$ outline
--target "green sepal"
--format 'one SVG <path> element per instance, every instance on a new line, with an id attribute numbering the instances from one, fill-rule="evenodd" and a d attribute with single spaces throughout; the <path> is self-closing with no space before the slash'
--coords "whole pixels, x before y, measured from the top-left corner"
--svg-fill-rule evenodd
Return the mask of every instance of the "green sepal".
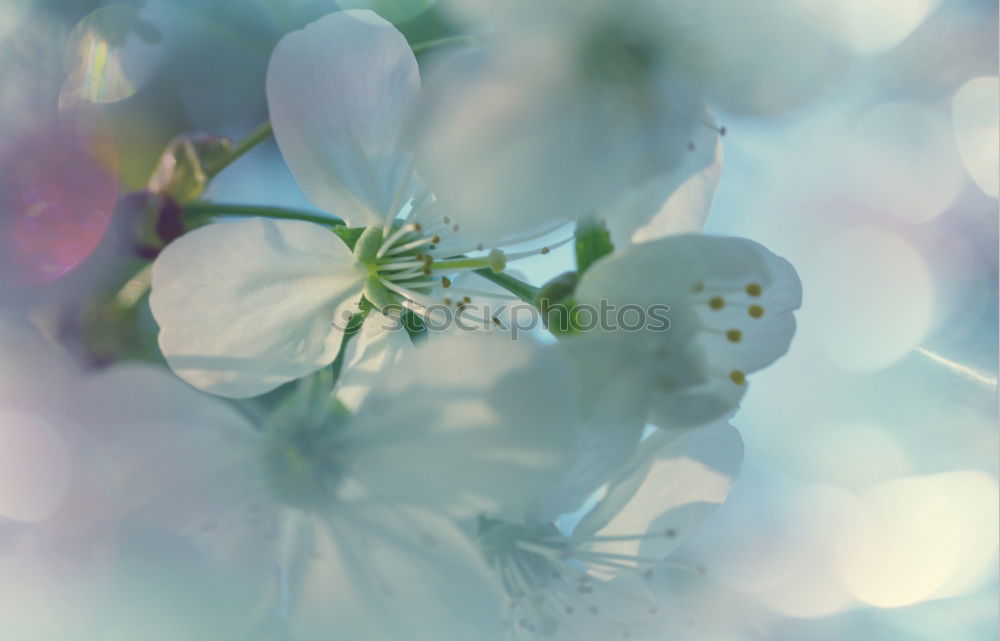
<path id="1" fill-rule="evenodd" d="M 574 235 L 577 271 L 579 275 L 583 275 L 590 266 L 600 258 L 613 252 L 614 248 L 608 229 L 604 221 L 599 219 L 585 219 L 578 222 Z"/>
<path id="2" fill-rule="evenodd" d="M 361 227 L 353 228 L 339 225 L 332 228 L 332 231 L 353 251 L 357 245 L 358 240 L 362 236 L 366 229 L 367 228 Z"/>
<path id="3" fill-rule="evenodd" d="M 578 279 L 578 273 L 570 271 L 559 275 L 541 287 L 538 293 L 535 305 L 539 310 L 546 328 L 554 334 L 561 335 L 574 333 L 573 313 L 575 305 L 573 297 Z"/>
<path id="4" fill-rule="evenodd" d="M 368 278 L 363 291 L 365 299 L 377 310 L 384 314 L 391 310 L 401 310 L 400 297 L 385 286 L 380 278 L 373 275 Z"/>
<path id="5" fill-rule="evenodd" d="M 352 248 L 354 253 L 358 260 L 372 269 L 375 263 L 377 253 L 383 241 L 383 237 L 382 228 L 375 226 L 364 228 L 356 240 Z"/>

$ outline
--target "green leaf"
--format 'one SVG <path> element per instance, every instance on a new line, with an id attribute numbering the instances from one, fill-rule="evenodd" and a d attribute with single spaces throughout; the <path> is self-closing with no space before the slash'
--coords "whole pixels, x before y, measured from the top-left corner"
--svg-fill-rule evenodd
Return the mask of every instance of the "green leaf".
<path id="1" fill-rule="evenodd" d="M 591 219 L 579 221 L 575 231 L 575 245 L 577 272 L 581 277 L 589 267 L 600 258 L 613 252 L 614 248 L 610 238 L 610 234 L 603 220 Z"/>

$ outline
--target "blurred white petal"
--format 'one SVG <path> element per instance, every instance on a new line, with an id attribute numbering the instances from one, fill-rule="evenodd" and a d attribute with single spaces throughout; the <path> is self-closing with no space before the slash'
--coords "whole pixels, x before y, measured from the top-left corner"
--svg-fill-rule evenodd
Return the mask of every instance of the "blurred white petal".
<path id="1" fill-rule="evenodd" d="M 738 432 L 726 423 L 719 423 L 676 434 L 656 432 L 641 444 L 638 455 L 619 478 L 612 481 L 605 496 L 576 528 L 573 534 L 585 540 L 591 536 L 625 536 L 649 533 L 650 538 L 627 541 L 596 541 L 586 545 L 592 551 L 630 555 L 646 558 L 663 558 L 672 552 L 684 538 L 693 535 L 697 528 L 727 497 L 739 473 L 743 457 L 743 444 Z"/>
<path id="2" fill-rule="evenodd" d="M 439 641 L 446 639 L 477 641 L 496 641 L 501 629 L 500 594 L 473 544 L 448 520 L 414 508 L 376 502 L 346 505 L 340 513 L 332 513 L 316 531 L 300 601 L 292 606 L 289 628 L 295 638 L 304 641 L 324 641 L 334 635 L 369 641 Z"/>
<path id="3" fill-rule="evenodd" d="M 352 438 L 354 473 L 361 483 L 373 493 L 436 507 L 463 518 L 481 513 L 524 515 L 530 511 L 540 490 L 564 474 L 574 437 L 572 393 L 564 364 L 552 354 L 526 341 L 516 342 L 492 334 L 443 336 L 402 359 L 385 382 L 367 396 L 358 414 Z"/>
<path id="4" fill-rule="evenodd" d="M 335 392 L 336 397 L 352 412 L 356 412 L 370 389 L 386 376 L 393 366 L 407 353 L 413 349 L 412 342 L 399 320 L 391 319 L 373 310 L 365 320 L 357 335 L 352 338 L 346 348 L 341 372 Z"/>
<path id="5" fill-rule="evenodd" d="M 630 242 L 644 242 L 669 235 L 701 231 L 708 216 L 715 191 L 721 178 L 723 161 L 722 138 L 715 130 L 706 125 L 694 131 L 689 153 L 679 166 L 649 180 L 626 192 L 599 214 L 606 220 L 613 241 L 617 247 Z"/>

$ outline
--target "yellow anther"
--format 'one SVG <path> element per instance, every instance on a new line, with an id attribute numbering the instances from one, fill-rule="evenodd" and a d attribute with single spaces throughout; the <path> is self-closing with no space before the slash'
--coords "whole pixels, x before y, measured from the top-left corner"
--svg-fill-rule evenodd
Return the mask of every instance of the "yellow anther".
<path id="1" fill-rule="evenodd" d="M 735 384 L 740 385 L 744 384 L 746 379 L 745 375 L 742 371 L 738 370 L 733 370 L 730 374 L 730 378 Z"/>
<path id="2" fill-rule="evenodd" d="M 710 308 L 714 310 L 718 310 L 722 309 L 725 305 L 725 300 L 721 297 L 714 297 L 709 300 L 709 304 Z"/>
<path id="3" fill-rule="evenodd" d="M 452 284 L 450 279 L 446 276 L 442 276 L 441 279 L 441 283 L 443 288 L 449 288 Z"/>
<path id="4" fill-rule="evenodd" d="M 729 341 L 735 343 L 739 342 L 741 340 L 742 334 L 740 330 L 736 329 L 731 329 L 726 332 L 726 336 Z"/>
<path id="5" fill-rule="evenodd" d="M 541 254 L 544 255 L 550 253 L 550 248 L 548 247 L 543 247 L 540 251 Z"/>
<path id="6" fill-rule="evenodd" d="M 764 313 L 764 308 L 758 305 L 753 305 L 748 308 L 748 313 L 751 317 L 756 318 L 761 318 Z"/>
<path id="7" fill-rule="evenodd" d="M 757 297 L 761 295 L 762 291 L 761 285 L 754 283 L 747 285 L 746 292 L 749 296 L 753 297 Z"/>

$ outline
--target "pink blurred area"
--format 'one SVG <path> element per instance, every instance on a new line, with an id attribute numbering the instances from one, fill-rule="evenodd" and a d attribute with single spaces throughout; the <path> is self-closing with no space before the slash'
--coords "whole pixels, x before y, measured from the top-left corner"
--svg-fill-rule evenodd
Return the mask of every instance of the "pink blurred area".
<path id="1" fill-rule="evenodd" d="M 0 271 L 0 279 L 12 285 L 36 285 L 54 281 L 71 272 L 95 250 L 109 228 L 118 192 L 117 178 L 110 159 L 99 155 L 99 139 L 67 129 L 58 129 L 50 131 L 30 132 L 4 145 L 0 160 Z"/>

